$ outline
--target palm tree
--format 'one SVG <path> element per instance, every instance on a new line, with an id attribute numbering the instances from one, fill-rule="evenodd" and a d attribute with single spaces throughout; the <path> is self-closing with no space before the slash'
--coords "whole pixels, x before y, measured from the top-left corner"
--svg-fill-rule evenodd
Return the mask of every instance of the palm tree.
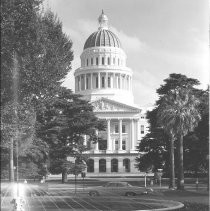
<path id="1" fill-rule="evenodd" d="M 185 88 L 177 88 L 170 91 L 163 97 L 159 108 L 158 117 L 161 124 L 166 132 L 173 135 L 175 140 L 178 140 L 178 178 L 177 189 L 182 190 L 184 189 L 184 180 L 183 157 L 183 137 L 193 130 L 197 126 L 199 121 L 201 117 L 198 109 L 199 101 L 193 94 L 191 89 Z"/>
<path id="2" fill-rule="evenodd" d="M 170 148 L 169 155 L 170 153 L 170 167 L 169 171 L 170 175 L 169 186 L 170 189 L 174 189 L 175 187 L 175 179 L 174 162 L 174 133 L 169 124 L 168 123 L 168 122 L 164 115 L 161 115 L 164 113 L 160 110 L 162 109 L 159 107 L 157 115 L 158 119 L 159 119 L 159 123 L 162 125 L 165 132 L 169 136 Z"/>

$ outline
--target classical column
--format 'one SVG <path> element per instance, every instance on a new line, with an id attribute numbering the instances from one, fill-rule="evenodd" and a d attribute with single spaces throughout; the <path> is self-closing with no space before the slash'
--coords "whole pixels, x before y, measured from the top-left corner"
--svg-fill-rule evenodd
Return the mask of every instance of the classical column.
<path id="1" fill-rule="evenodd" d="M 81 91 L 81 74 L 79 77 L 79 91 Z"/>
<path id="2" fill-rule="evenodd" d="M 131 148 L 129 149 L 134 150 L 135 150 L 134 147 L 134 134 L 135 136 L 134 131 L 134 119 L 131 119 Z"/>
<path id="3" fill-rule="evenodd" d="M 115 85 L 114 83 L 114 88 L 118 89 L 116 88 L 118 88 L 118 83 L 117 74 L 115 72 L 114 77 L 114 81 Z"/>
<path id="4" fill-rule="evenodd" d="M 137 139 L 139 142 L 140 138 L 140 119 L 138 119 L 137 122 Z M 139 116 L 139 118 L 140 118 L 140 117 Z"/>
<path id="5" fill-rule="evenodd" d="M 99 159 L 100 158 L 96 157 L 94 159 L 94 173 L 99 173 Z"/>
<path id="6" fill-rule="evenodd" d="M 110 119 L 107 119 L 107 151 L 111 151 L 112 149 L 112 145 L 110 135 Z"/>
<path id="7" fill-rule="evenodd" d="M 119 119 L 119 150 L 122 150 L 122 119 Z"/>
<path id="8" fill-rule="evenodd" d="M 100 80 L 101 82 L 100 75 L 100 71 L 98 74 L 98 87 L 100 90 Z"/>
<path id="9" fill-rule="evenodd" d="M 108 72 L 106 72 L 106 79 L 105 84 L 105 88 L 108 88 Z"/>
<path id="10" fill-rule="evenodd" d="M 122 89 L 122 76 L 123 75 L 119 74 L 120 81 L 120 85 L 119 88 Z"/>
<path id="11" fill-rule="evenodd" d="M 94 151 L 97 151 L 95 152 L 99 151 L 99 148 L 98 139 L 96 145 L 95 143 L 95 147 Z"/>
<path id="12" fill-rule="evenodd" d="M 84 90 L 86 90 L 86 74 L 84 74 Z"/>
<path id="13" fill-rule="evenodd" d="M 110 87 L 113 88 L 114 87 L 113 82 L 114 75 L 113 72 L 110 76 Z"/>
<path id="14" fill-rule="evenodd" d="M 92 85 L 93 81 L 93 74 L 91 72 L 90 77 L 90 89 L 94 88 L 93 87 L 93 83 Z"/>
<path id="15" fill-rule="evenodd" d="M 111 173 L 111 159 L 112 158 L 108 157 L 106 159 L 106 173 Z"/>

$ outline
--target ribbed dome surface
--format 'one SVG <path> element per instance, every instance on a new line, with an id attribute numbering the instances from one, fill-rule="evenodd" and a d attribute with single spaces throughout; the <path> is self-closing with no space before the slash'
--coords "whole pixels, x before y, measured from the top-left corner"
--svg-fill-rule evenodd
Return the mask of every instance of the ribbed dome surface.
<path id="1" fill-rule="evenodd" d="M 88 38 L 85 43 L 84 48 L 85 49 L 93 47 L 98 47 L 103 46 L 114 47 L 121 48 L 121 45 L 119 40 L 116 35 L 109 30 L 103 28 L 91 34 Z"/>

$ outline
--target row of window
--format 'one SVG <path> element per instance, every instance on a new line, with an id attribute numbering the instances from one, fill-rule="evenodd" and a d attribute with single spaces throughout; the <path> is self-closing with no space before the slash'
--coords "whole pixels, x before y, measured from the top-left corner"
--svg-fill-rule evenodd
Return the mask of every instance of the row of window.
<path id="1" fill-rule="evenodd" d="M 91 172 L 93 173 L 95 169 L 95 164 L 93 159 L 89 159 L 87 162 L 87 172 L 91 173 Z M 119 171 L 118 164 L 118 159 L 115 159 L 115 158 L 111 160 L 111 172 L 117 172 Z M 104 159 L 100 159 L 99 162 L 99 167 L 98 165 L 99 172 L 105 172 L 107 171 L 106 164 L 106 160 Z M 130 172 L 130 160 L 126 158 L 126 159 L 123 160 L 123 167 L 125 172 Z"/>
<path id="2" fill-rule="evenodd" d="M 95 65 L 99 65 L 99 61 L 99 57 L 94 58 L 86 59 L 86 66 Z M 109 57 L 101 57 L 101 62 L 100 64 L 103 65 L 111 65 L 111 58 Z M 112 65 L 121 65 L 123 64 L 123 60 L 121 60 L 118 58 L 113 57 L 112 60 Z"/>
<path id="3" fill-rule="evenodd" d="M 100 140 L 98 144 L 99 151 L 100 150 L 107 150 L 107 140 Z M 115 145 L 114 148 L 115 146 L 114 150 L 119 150 L 119 139 L 115 139 L 114 141 Z M 126 150 L 126 139 L 123 139 L 122 142 L 122 150 Z"/>
<path id="4" fill-rule="evenodd" d="M 115 133 L 119 133 L 119 125 L 115 125 L 114 127 L 114 131 Z M 143 125 L 140 126 L 141 132 L 141 134 L 144 134 L 145 132 L 145 126 Z M 126 133 L 126 127 L 127 129 L 126 125 L 122 125 L 122 133 Z"/>
<path id="5" fill-rule="evenodd" d="M 114 133 L 119 133 L 119 125 L 117 123 L 114 127 Z M 126 133 L 126 125 L 122 125 L 122 133 Z"/>

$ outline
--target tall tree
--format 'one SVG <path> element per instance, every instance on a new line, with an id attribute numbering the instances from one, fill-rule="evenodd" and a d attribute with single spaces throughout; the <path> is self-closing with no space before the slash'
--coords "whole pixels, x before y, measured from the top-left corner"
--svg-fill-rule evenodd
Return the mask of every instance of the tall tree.
<path id="1" fill-rule="evenodd" d="M 56 16 L 50 11 L 44 12 L 40 10 L 41 0 L 13 0 L 9 1 L 3 0 L 1 3 L 1 36 L 2 40 L 1 59 L 1 110 L 6 108 L 15 102 L 21 106 L 25 104 L 31 105 L 31 109 L 33 109 L 36 115 L 42 108 L 42 104 L 44 104 L 46 99 L 53 94 L 54 89 L 61 85 L 63 79 L 71 68 L 71 62 L 73 58 L 72 46 L 72 42 L 67 35 L 62 32 L 62 24 Z M 10 147 L 11 160 L 13 160 L 12 148 L 13 144 L 13 139 L 7 139 L 7 147 L 11 142 Z M 15 119 L 11 119 L 9 124 L 14 126 Z M 34 140 L 29 143 L 34 144 Z M 5 156 L 0 158 L 3 159 L 8 156 Z M 34 146 L 27 145 L 29 148 Z M 17 127 L 15 131 L 19 131 Z M 3 150 L 6 154 L 7 150 Z M 9 134 L 13 133 L 11 130 Z"/>
<path id="2" fill-rule="evenodd" d="M 184 179 L 183 156 L 183 137 L 193 130 L 197 126 L 200 119 L 200 114 L 198 109 L 199 101 L 195 96 L 190 89 L 186 88 L 177 88 L 169 92 L 164 97 L 159 107 L 158 116 L 160 123 L 169 134 L 172 134 L 172 140 L 177 139 L 178 141 L 178 179 L 177 188 L 183 191 L 184 187 Z M 173 147 L 173 145 L 170 146 Z"/>
<path id="3" fill-rule="evenodd" d="M 50 148 L 49 154 L 50 152 L 51 167 L 50 169 L 52 173 L 62 173 L 62 182 L 66 182 L 67 178 L 67 174 L 71 166 L 71 162 L 66 159 L 69 157 L 74 157 L 78 160 L 86 160 L 87 156 L 82 153 L 88 149 L 84 144 L 84 137 L 86 134 L 88 141 L 92 141 L 96 143 L 97 139 L 95 132 L 97 130 L 104 130 L 105 128 L 104 122 L 100 120 L 94 115 L 92 105 L 86 101 L 81 99 L 81 96 L 73 94 L 68 90 L 64 88 L 60 88 L 55 94 L 48 102 L 45 108 L 42 113 L 40 113 L 38 117 L 40 124 L 39 134 L 40 138 L 45 140 L 49 144 Z"/>
<path id="4" fill-rule="evenodd" d="M 186 77 L 185 75 L 172 73 L 174 74 L 169 74 L 169 77 L 164 80 L 164 84 L 161 85 L 157 90 L 158 96 L 159 94 L 159 99 L 156 103 L 155 108 L 147 113 L 147 117 L 149 121 L 150 125 L 150 130 L 149 134 L 146 135 L 140 143 L 139 146 L 139 151 L 142 152 L 146 152 L 146 154 L 142 154 L 138 161 L 138 165 L 142 166 L 149 160 L 151 161 L 150 165 L 156 165 L 156 163 L 157 159 L 144 159 L 144 157 L 150 158 L 154 156 L 154 152 L 156 152 L 158 148 L 162 146 L 165 150 L 163 153 L 164 156 L 160 156 L 157 152 L 156 156 L 159 156 L 159 160 L 162 162 L 160 163 L 165 163 L 165 172 L 167 172 L 167 168 L 170 166 L 167 159 L 165 158 L 168 158 L 170 149 L 168 139 L 169 141 L 169 137 L 162 129 L 156 130 L 162 126 L 158 123 L 157 112 L 163 99 L 165 95 L 167 95 L 170 91 L 175 90 L 178 88 L 187 88 L 191 90 L 195 96 L 199 97 L 203 91 L 198 89 L 194 88 L 194 86 L 199 85 L 199 81 L 196 79 Z M 175 153 L 175 164 L 177 163 L 176 154 L 176 150 Z M 152 138 L 155 143 L 157 144 L 152 143 Z M 176 147 L 176 143 L 175 141 L 175 145 Z M 171 168 L 175 168 L 173 167 L 171 166 Z M 208 134 L 208 129 L 207 132 Z M 148 139 L 151 138 L 150 140 Z"/>

